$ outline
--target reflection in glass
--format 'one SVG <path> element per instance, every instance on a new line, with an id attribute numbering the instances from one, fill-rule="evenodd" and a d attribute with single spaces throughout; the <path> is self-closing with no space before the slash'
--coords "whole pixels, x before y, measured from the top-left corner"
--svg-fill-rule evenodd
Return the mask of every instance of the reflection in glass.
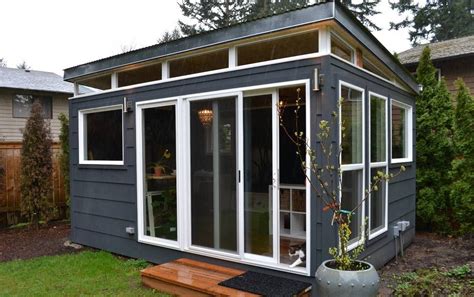
<path id="1" fill-rule="evenodd" d="M 384 227 L 385 223 L 385 214 L 386 192 L 386 182 L 380 182 L 378 185 L 378 190 L 371 192 L 370 197 L 370 222 L 371 232 L 376 232 Z M 386 167 L 382 167 L 380 168 L 371 168 L 371 182 L 373 182 L 373 177 L 376 176 L 378 171 L 386 173 Z"/>
<path id="2" fill-rule="evenodd" d="M 370 112 L 370 132 L 371 140 L 370 138 L 371 150 L 371 162 L 385 162 L 386 160 L 386 107 L 385 100 L 376 96 L 371 95 L 370 102 L 371 111 Z"/>
<path id="3" fill-rule="evenodd" d="M 222 98 L 222 99 L 194 101 L 190 103 L 190 113 L 191 177 L 191 200 L 192 244 L 200 246 L 230 251 L 237 251 L 237 237 L 236 162 L 236 102 L 235 98 Z"/>
<path id="4" fill-rule="evenodd" d="M 347 61 L 352 62 L 353 60 L 353 54 L 354 56 L 353 50 L 340 39 L 332 33 L 331 38 L 331 53 Z"/>
<path id="5" fill-rule="evenodd" d="M 305 176 L 301 167 L 301 160 L 296 153 L 296 146 L 291 141 L 284 131 L 283 127 L 279 127 L 279 141 L 280 205 L 280 236 L 279 240 L 280 248 L 279 262 L 285 264 L 292 264 L 298 259 L 298 255 L 290 257 L 289 252 L 294 253 L 294 250 L 305 249 L 306 237 L 306 203 Z M 279 101 L 283 104 L 284 108 L 281 117 L 284 124 L 289 133 L 300 132 L 306 135 L 306 125 L 305 86 L 297 86 L 293 87 L 279 89 Z M 299 105 L 298 118 L 296 118 L 297 102 L 298 95 L 300 100 Z M 305 267 L 305 263 L 301 263 L 298 267 Z"/>
<path id="6" fill-rule="evenodd" d="M 177 240 L 177 207 L 176 203 L 177 199 L 176 184 L 176 132 L 175 105 L 144 109 L 144 151 L 146 168 L 145 183 L 145 234 L 154 237 L 171 240 Z"/>
<path id="7" fill-rule="evenodd" d="M 238 47 L 237 54 L 238 52 L 238 65 L 244 65 L 254 63 L 295 56 L 309 54 L 318 52 L 319 48 L 318 41 L 318 30 L 305 33 L 278 38 L 266 41 L 258 42 Z"/>
<path id="8" fill-rule="evenodd" d="M 392 105 L 392 158 L 407 158 L 408 156 L 406 138 L 406 114 L 407 112 L 405 108 L 400 107 L 396 105 Z"/>
<path id="9" fill-rule="evenodd" d="M 342 136 L 342 164 L 358 164 L 362 163 L 362 130 L 363 126 L 362 107 L 362 92 L 345 86 L 341 86 L 341 96 L 343 99 L 341 106 L 341 116 L 342 126 L 346 129 L 341 133 L 346 134 Z"/>
<path id="10" fill-rule="evenodd" d="M 272 183 L 272 95 L 262 95 L 244 98 L 243 125 L 244 123 L 244 192 L 245 252 L 253 254 L 271 257 L 273 256 L 272 211 Z"/>
<path id="11" fill-rule="evenodd" d="M 351 211 L 358 206 L 361 201 L 362 189 L 362 170 L 354 170 L 352 171 L 344 171 L 342 175 L 342 186 L 341 209 L 344 210 Z M 350 226 L 352 233 L 350 237 L 350 244 L 357 241 L 360 235 L 362 207 L 359 207 L 354 214 L 352 214 Z"/>
<path id="12" fill-rule="evenodd" d="M 87 160 L 96 160 L 119 161 L 123 159 L 122 128 L 122 110 L 120 109 L 107 111 L 90 113 L 84 115 L 84 127 L 85 133 L 84 145 L 86 149 L 84 159 Z"/>

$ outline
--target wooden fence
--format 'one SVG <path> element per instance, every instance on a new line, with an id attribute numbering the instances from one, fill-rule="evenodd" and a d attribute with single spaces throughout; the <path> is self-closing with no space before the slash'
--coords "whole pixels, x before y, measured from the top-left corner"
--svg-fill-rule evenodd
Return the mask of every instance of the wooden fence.
<path id="1" fill-rule="evenodd" d="M 21 149 L 22 143 L 0 143 L 0 227 L 10 225 L 16 224 L 22 220 L 20 214 L 21 208 L 20 203 L 21 199 L 20 188 L 20 171 L 21 165 L 20 161 Z M 58 216 L 65 216 L 64 211 L 66 207 L 66 203 L 63 178 L 60 171 L 59 156 L 60 148 L 58 144 L 53 144 L 53 172 L 52 176 L 53 186 L 53 190 L 52 201 L 59 211 Z"/>

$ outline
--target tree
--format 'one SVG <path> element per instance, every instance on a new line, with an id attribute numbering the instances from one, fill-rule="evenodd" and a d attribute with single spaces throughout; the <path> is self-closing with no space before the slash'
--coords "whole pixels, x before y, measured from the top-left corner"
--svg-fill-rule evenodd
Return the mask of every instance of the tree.
<path id="1" fill-rule="evenodd" d="M 120 53 L 125 53 L 130 52 L 134 50 L 135 50 L 136 46 L 134 44 L 124 45 L 126 44 L 122 45 L 121 45 L 120 49 Z"/>
<path id="2" fill-rule="evenodd" d="M 5 58 L 0 58 L 0 67 L 7 67 L 7 63 Z"/>
<path id="3" fill-rule="evenodd" d="M 21 191 L 21 207 L 22 213 L 28 220 L 33 228 L 38 228 L 40 220 L 48 221 L 51 217 L 53 213 L 53 209 L 50 200 L 52 192 L 52 154 L 51 147 L 52 143 L 49 125 L 43 118 L 42 113 L 42 108 L 39 102 L 35 101 L 31 110 L 31 114 L 27 121 L 23 136 L 21 155 L 20 187 Z"/>
<path id="4" fill-rule="evenodd" d="M 416 179 L 417 187 L 417 215 L 422 226 L 431 226 L 436 232 L 447 233 L 451 232 L 452 215 L 452 207 L 449 196 L 451 180 L 448 175 L 453 157 L 452 131 L 453 121 L 453 109 L 449 92 L 444 81 L 438 81 L 435 68 L 432 63 L 430 56 L 430 50 L 427 46 L 422 53 L 417 70 L 417 80 L 424 88 L 416 98 L 416 110 L 417 150 L 416 158 L 417 170 Z"/>
<path id="5" fill-rule="evenodd" d="M 59 137 L 61 150 L 60 154 L 59 159 L 61 174 L 63 178 L 64 187 L 65 191 L 65 196 L 68 206 L 70 202 L 70 198 L 69 167 L 69 119 L 65 114 L 61 113 L 58 118 L 61 124 L 60 133 Z"/>
<path id="6" fill-rule="evenodd" d="M 188 20 L 187 22 L 180 20 L 179 25 L 180 29 L 185 36 L 193 35 L 199 33 L 229 26 L 237 23 L 247 21 L 251 9 L 251 5 L 241 1 L 224 0 L 223 2 L 209 1 L 204 1 L 182 0 L 182 2 L 178 4 L 183 14 Z"/>
<path id="7" fill-rule="evenodd" d="M 416 46 L 421 40 L 427 40 L 431 42 L 441 41 L 474 34 L 474 17 L 471 11 L 473 7 L 470 0 L 428 0 L 423 5 L 409 0 L 391 1 L 391 9 L 397 9 L 399 13 L 408 15 L 402 21 L 397 23 L 391 22 L 390 25 L 391 29 L 397 30 L 401 28 L 411 28 L 410 35 L 410 41 Z"/>
<path id="8" fill-rule="evenodd" d="M 351 0 L 341 0 L 341 3 L 347 7 L 358 20 L 368 28 L 377 31 L 382 29 L 376 25 L 370 18 L 371 17 L 380 13 L 380 12 L 375 9 L 378 4 L 379 4 L 380 0 L 364 1 L 355 1 L 356 3 L 352 3 L 355 2 Z"/>
<path id="9" fill-rule="evenodd" d="M 176 28 L 172 30 L 164 33 L 157 41 L 158 44 L 169 42 L 175 40 L 176 40 L 182 37 L 182 35 L 179 29 L 180 28 Z"/>
<path id="10" fill-rule="evenodd" d="M 16 67 L 19 69 L 21 69 L 28 70 L 32 68 L 25 62 L 27 61 L 22 61 L 19 65 L 18 63 Z"/>
<path id="11" fill-rule="evenodd" d="M 282 13 L 287 11 L 304 7 L 318 2 L 314 0 L 273 0 L 251 1 L 234 1 L 230 0 L 218 1 L 204 1 L 182 0 L 179 6 L 185 19 L 179 21 L 179 26 L 183 34 L 187 36 L 228 26 L 266 16 Z M 362 23 L 372 29 L 380 30 L 374 23 L 370 21 L 369 17 L 379 13 L 375 8 L 381 0 L 363 1 L 358 4 L 353 4 L 353 0 L 344 0 L 340 2 L 347 7 Z"/>
<path id="12" fill-rule="evenodd" d="M 456 83 L 457 87 L 455 116 L 454 125 L 454 136 L 455 158 L 452 162 L 452 175 L 453 183 L 451 189 L 451 199 L 454 210 L 454 216 L 459 226 L 459 234 L 474 234 L 474 139 L 474 97 L 470 95 L 469 90 L 460 78 Z"/>

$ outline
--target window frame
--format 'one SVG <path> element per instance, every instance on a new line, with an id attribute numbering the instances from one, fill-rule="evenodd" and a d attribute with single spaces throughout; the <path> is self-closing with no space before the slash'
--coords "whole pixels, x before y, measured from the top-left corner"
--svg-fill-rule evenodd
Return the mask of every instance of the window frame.
<path id="1" fill-rule="evenodd" d="M 391 97 L 390 104 L 390 158 L 391 164 L 409 163 L 413 161 L 413 108 L 412 106 L 392 98 Z M 393 119 L 392 114 L 392 109 L 393 105 L 406 110 L 407 114 L 405 121 L 406 129 L 407 131 L 405 139 L 407 148 L 407 156 L 403 158 L 393 158 L 393 130 L 392 123 Z"/>
<path id="2" fill-rule="evenodd" d="M 377 168 L 385 168 L 387 174 L 390 171 L 388 166 L 389 160 L 389 119 L 388 115 L 389 101 L 388 97 L 379 94 L 371 91 L 369 91 L 368 100 L 368 116 L 369 120 L 368 135 L 368 146 L 370 150 L 368 155 L 369 161 L 369 182 L 372 182 L 371 170 Z M 385 100 L 385 123 L 386 121 L 385 130 L 385 162 L 372 162 L 371 157 L 371 135 L 372 131 L 371 118 L 371 97 L 374 96 L 380 99 Z M 384 189 L 385 191 L 384 200 L 385 198 L 384 209 L 384 224 L 382 228 L 373 232 L 371 224 L 371 206 L 372 196 L 369 192 L 368 203 L 368 226 L 369 240 L 375 238 L 384 233 L 388 231 L 388 192 L 389 182 L 385 181 Z"/>
<path id="3" fill-rule="evenodd" d="M 330 54 L 335 56 L 351 64 L 356 64 L 356 50 L 354 46 L 353 46 L 343 38 L 337 33 L 333 30 L 331 30 L 329 34 L 329 39 L 330 37 L 329 44 L 329 52 Z M 333 39 L 333 37 L 346 46 L 351 50 L 351 60 L 349 61 L 339 56 L 332 52 L 332 47 L 331 43 Z"/>
<path id="4" fill-rule="evenodd" d="M 32 104 L 31 102 L 31 106 L 33 105 L 35 98 L 40 98 L 44 100 L 46 98 L 50 99 L 50 106 L 49 110 L 50 114 L 50 117 L 44 117 L 44 114 L 43 117 L 44 119 L 49 120 L 53 119 L 53 100 L 54 102 L 53 96 L 48 95 L 44 95 L 26 94 L 17 93 L 12 95 L 12 118 L 19 119 L 27 119 L 30 117 L 28 116 L 25 117 L 21 116 L 15 116 L 15 100 L 17 96 L 31 96 L 33 100 Z M 41 105 L 43 109 L 43 114 L 45 109 L 43 104 L 41 104 Z M 41 103 L 41 99 L 40 102 Z"/>
<path id="5" fill-rule="evenodd" d="M 78 110 L 78 139 L 79 145 L 78 149 L 79 153 L 79 165 L 124 165 L 124 157 L 125 153 L 124 144 L 124 125 L 123 104 L 117 104 L 113 105 L 93 108 L 85 109 Z M 110 111 L 114 110 L 121 110 L 121 119 L 122 143 L 121 147 L 122 151 L 122 160 L 90 160 L 86 159 L 84 154 L 86 150 L 84 146 L 88 143 L 85 140 L 85 123 L 84 116 L 88 114 Z"/>
<path id="6" fill-rule="evenodd" d="M 343 172 L 350 171 L 355 171 L 362 170 L 362 183 L 360 196 L 362 200 L 362 204 L 360 207 L 361 214 L 361 218 L 365 218 L 365 203 L 364 198 L 366 178 L 365 159 L 365 141 L 366 137 L 365 126 L 365 100 L 366 102 L 365 93 L 366 95 L 365 89 L 344 81 L 339 79 L 339 83 L 338 94 L 339 96 L 337 100 L 339 100 L 341 96 L 342 86 L 362 92 L 362 103 L 361 101 L 362 109 L 362 156 L 361 163 L 351 164 L 342 164 L 342 151 L 340 152 L 339 156 L 340 175 L 341 173 L 340 182 L 339 201 L 341 204 L 342 192 L 342 178 Z M 363 244 L 365 236 L 365 226 L 364 226 L 361 233 L 356 240 L 348 245 L 348 251 L 352 250 L 362 244 Z M 342 145 L 342 135 L 341 131 L 342 123 L 342 104 L 339 104 L 338 112 L 338 137 L 339 145 Z M 361 224 L 365 224 L 363 219 Z"/>

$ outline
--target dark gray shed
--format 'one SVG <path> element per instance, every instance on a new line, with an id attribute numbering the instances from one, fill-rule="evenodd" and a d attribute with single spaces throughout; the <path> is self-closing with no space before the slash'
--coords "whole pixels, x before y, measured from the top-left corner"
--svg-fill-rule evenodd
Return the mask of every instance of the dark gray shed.
<path id="1" fill-rule="evenodd" d="M 284 101 L 292 109 L 298 94 L 304 102 L 303 113 L 298 122 L 315 148 L 318 144 L 316 135 L 319 122 L 336 110 L 349 128 L 340 165 L 343 172 L 342 203 L 351 206 L 358 202 L 372 175 L 378 170 L 397 172 L 402 164 L 408 170 L 385 186 L 360 209 L 355 221 L 360 223 L 368 216 L 368 233 L 355 227 L 351 247 L 366 244 L 364 256 L 376 266 L 381 266 L 395 256 L 394 226 L 401 221 L 410 221 L 410 226 L 403 233 L 405 244 L 409 243 L 414 235 L 415 215 L 415 155 L 414 96 L 418 86 L 401 65 L 345 8 L 334 2 L 326 2 L 305 8 L 126 53 L 66 69 L 65 80 L 96 89 L 92 94 L 76 94 L 70 99 L 71 167 L 71 206 L 72 238 L 75 242 L 125 255 L 160 263 L 184 257 L 312 281 L 318 265 L 329 257 L 328 248 L 337 244 L 336 232 L 315 193 L 311 191 L 300 170 L 292 146 L 280 131 L 276 109 L 278 102 Z M 294 259 L 288 255 L 288 246 L 307 243 L 307 262 L 296 267 L 289 267 Z M 332 142 L 340 142 L 340 127 L 336 127 Z M 337 102 L 340 97 L 346 98 L 339 110 Z"/>

